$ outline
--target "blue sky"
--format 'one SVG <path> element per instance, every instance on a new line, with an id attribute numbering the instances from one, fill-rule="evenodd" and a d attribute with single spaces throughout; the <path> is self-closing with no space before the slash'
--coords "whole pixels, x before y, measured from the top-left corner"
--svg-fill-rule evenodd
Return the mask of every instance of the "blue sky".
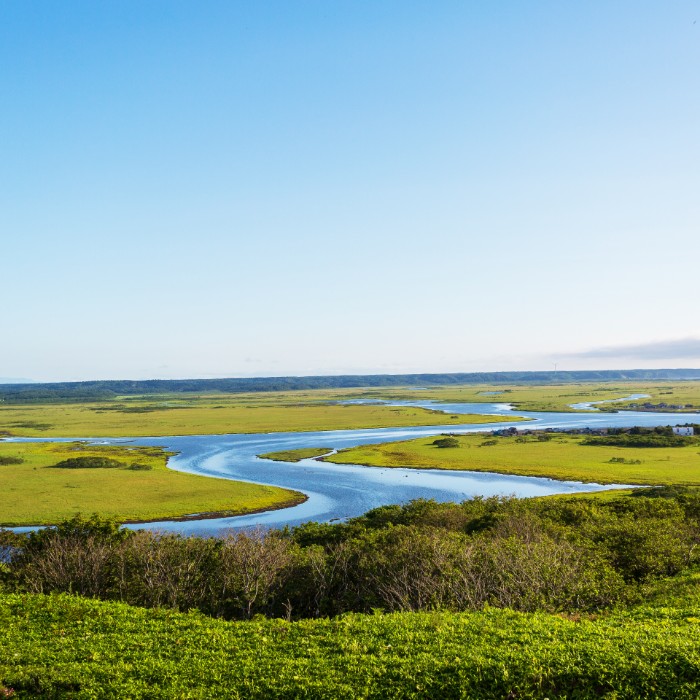
<path id="1" fill-rule="evenodd" d="M 700 250 L 700 2 L 320 2 L 22 2 L 0 3 L 0 222 L 3 303 L 0 375 L 40 380 L 535 369 L 700 366 L 698 269 Z"/>

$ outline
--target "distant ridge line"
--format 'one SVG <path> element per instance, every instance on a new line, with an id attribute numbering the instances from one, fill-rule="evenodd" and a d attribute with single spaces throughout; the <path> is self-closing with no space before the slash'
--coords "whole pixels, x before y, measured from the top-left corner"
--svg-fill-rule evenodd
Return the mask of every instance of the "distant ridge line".
<path id="1" fill-rule="evenodd" d="M 202 393 L 211 392 L 234 393 L 314 389 L 415 386 L 445 386 L 463 384 L 506 384 L 559 383 L 628 380 L 685 380 L 700 379 L 700 369 L 679 369 L 584 370 L 574 371 L 521 371 L 450 373 L 291 376 L 250 378 L 187 379 L 119 380 L 18 384 L 0 384 L 0 401 L 11 403 L 50 401 L 108 400 L 121 395 L 173 393 Z"/>

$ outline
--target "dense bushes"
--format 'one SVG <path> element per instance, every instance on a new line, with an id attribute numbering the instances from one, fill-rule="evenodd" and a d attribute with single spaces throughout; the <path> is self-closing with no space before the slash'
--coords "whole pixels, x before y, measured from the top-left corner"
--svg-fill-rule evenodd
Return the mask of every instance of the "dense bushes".
<path id="1" fill-rule="evenodd" d="M 431 444 L 439 448 L 455 448 L 461 446 L 459 441 L 456 437 L 446 436 L 448 437 L 439 438 L 433 441 Z"/>
<path id="2" fill-rule="evenodd" d="M 142 698 L 150 700 L 180 698 L 312 699 L 477 698 L 481 700 L 589 698 L 695 700 L 700 696 L 700 654 L 698 620 L 691 610 L 647 608 L 593 620 L 491 609 L 469 614 L 443 613 L 348 615 L 338 618 L 291 622 L 261 619 L 233 624 L 195 614 L 145 609 L 66 596 L 34 596 L 26 595 L 0 595 L 0 692 L 11 689 L 17 698 Z"/>
<path id="3" fill-rule="evenodd" d="M 52 466 L 55 468 L 73 469 L 96 468 L 120 468 L 126 466 L 121 462 L 107 457 L 91 456 L 81 456 L 63 460 Z"/>
<path id="4" fill-rule="evenodd" d="M 294 530 L 236 533 L 219 540 L 124 530 L 107 520 L 75 518 L 58 526 L 30 534 L 14 552 L 4 574 L 7 588 L 39 593 L 69 592 L 150 607 L 166 607 L 180 610 L 197 609 L 216 617 L 247 620 L 257 614 L 289 618 L 331 616 L 349 612 L 438 610 L 476 610 L 488 605 L 524 611 L 598 611 L 635 596 L 640 584 L 673 574 L 693 563 L 693 554 L 700 539 L 698 519 L 700 496 L 689 490 L 676 489 L 662 497 L 627 497 L 609 501 L 575 498 L 528 500 L 490 498 L 450 504 L 421 500 L 402 506 L 384 506 L 346 523 L 333 525 L 310 523 Z"/>
<path id="5" fill-rule="evenodd" d="M 608 435 L 598 436 L 592 436 L 585 439 L 582 444 L 594 446 L 611 446 L 640 448 L 669 447 L 682 447 L 698 443 L 697 438 L 677 435 L 673 433 L 672 427 L 668 426 L 658 426 L 660 427 L 648 428 L 635 427 L 628 429 L 610 429 Z"/>

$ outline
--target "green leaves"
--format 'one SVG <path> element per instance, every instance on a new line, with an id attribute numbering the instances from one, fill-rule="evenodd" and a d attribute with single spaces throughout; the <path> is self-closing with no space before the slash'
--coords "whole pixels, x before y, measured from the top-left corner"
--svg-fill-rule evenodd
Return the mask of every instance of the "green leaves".
<path id="1" fill-rule="evenodd" d="M 17 697 L 242 698 L 481 698 L 653 698 L 696 699 L 700 691 L 700 646 L 697 642 L 698 626 L 684 610 L 646 608 L 597 620 L 569 620 L 557 616 L 490 609 L 473 614 L 407 613 L 381 615 L 348 615 L 341 618 L 289 623 L 278 619 L 230 623 L 203 617 L 199 614 L 144 609 L 65 596 L 0 595 L 0 687 L 13 688 Z"/>

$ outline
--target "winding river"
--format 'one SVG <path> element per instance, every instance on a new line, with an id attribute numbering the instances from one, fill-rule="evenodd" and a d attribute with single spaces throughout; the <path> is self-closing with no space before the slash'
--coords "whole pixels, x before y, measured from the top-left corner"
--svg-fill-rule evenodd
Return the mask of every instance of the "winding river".
<path id="1" fill-rule="evenodd" d="M 601 490 L 625 485 L 602 485 L 499 474 L 441 470 L 391 469 L 324 463 L 309 459 L 294 464 L 257 459 L 256 454 L 306 447 L 327 447 L 331 450 L 373 443 L 386 442 L 450 432 L 480 432 L 512 426 L 522 429 L 653 426 L 700 422 L 700 413 L 686 414 L 635 412 L 606 413 L 593 410 L 585 413 L 548 413 L 519 411 L 504 403 L 478 403 L 438 404 L 428 401 L 391 403 L 441 410 L 449 414 L 483 414 L 500 416 L 505 422 L 499 424 L 327 431 L 317 432 L 213 435 L 94 440 L 111 444 L 160 445 L 179 453 L 168 462 L 173 469 L 194 474 L 268 484 L 301 491 L 309 497 L 306 502 L 291 508 L 235 517 L 174 522 L 167 521 L 129 526 L 205 536 L 220 534 L 228 530 L 258 526 L 269 527 L 293 526 L 309 520 L 332 521 L 358 516 L 370 509 L 384 504 L 401 503 L 418 498 L 433 498 L 440 501 L 460 501 L 474 496 L 513 495 L 524 497 Z M 506 420 L 511 416 L 521 416 L 532 419 L 529 423 Z"/>

